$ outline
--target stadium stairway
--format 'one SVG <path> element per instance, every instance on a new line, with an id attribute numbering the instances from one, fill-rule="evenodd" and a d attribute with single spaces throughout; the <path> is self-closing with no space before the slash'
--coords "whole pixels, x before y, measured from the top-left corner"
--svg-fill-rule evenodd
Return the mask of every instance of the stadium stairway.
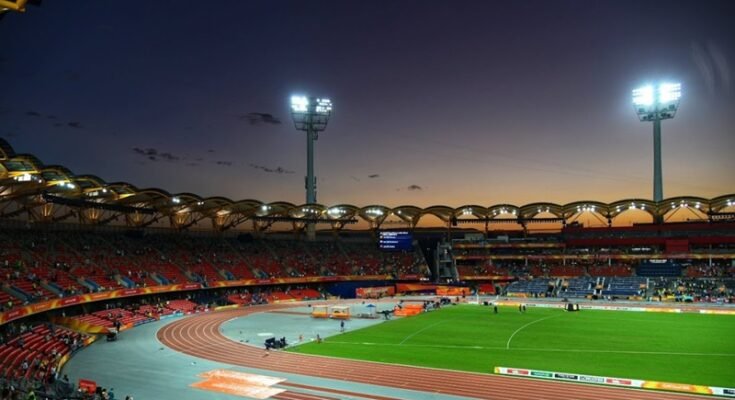
<path id="1" fill-rule="evenodd" d="M 20 289 L 12 285 L 3 285 L 3 291 L 12 296 L 15 300 L 19 300 L 25 302 L 30 302 L 31 296 Z"/>
<path id="2" fill-rule="evenodd" d="M 118 274 L 116 277 L 117 280 L 122 283 L 123 286 L 127 288 L 135 288 L 136 284 L 129 278 Z"/>
<path id="3" fill-rule="evenodd" d="M 157 284 L 162 285 L 168 285 L 169 283 L 168 279 L 156 272 L 151 272 L 150 275 L 153 280 L 157 282 Z"/>
<path id="4" fill-rule="evenodd" d="M 59 297 L 63 296 L 63 289 L 56 284 L 52 282 L 49 282 L 44 280 L 39 284 L 43 287 L 48 291 Z"/>

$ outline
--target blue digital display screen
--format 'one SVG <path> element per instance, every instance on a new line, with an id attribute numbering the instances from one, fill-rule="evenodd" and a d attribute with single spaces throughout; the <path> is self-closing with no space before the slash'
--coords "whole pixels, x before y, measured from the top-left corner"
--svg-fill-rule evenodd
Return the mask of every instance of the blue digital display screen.
<path id="1" fill-rule="evenodd" d="M 413 238 L 411 233 L 407 231 L 381 231 L 379 234 L 379 247 L 381 250 L 392 251 L 413 251 Z"/>

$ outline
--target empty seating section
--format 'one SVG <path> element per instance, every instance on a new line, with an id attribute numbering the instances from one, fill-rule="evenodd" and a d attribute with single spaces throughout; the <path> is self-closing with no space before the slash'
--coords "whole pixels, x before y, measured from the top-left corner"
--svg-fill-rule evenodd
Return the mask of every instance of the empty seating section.
<path id="1" fill-rule="evenodd" d="M 555 282 L 547 278 L 537 278 L 532 280 L 522 280 L 511 283 L 507 288 L 508 295 L 541 295 L 545 296 L 550 286 L 554 286 Z"/>
<path id="2" fill-rule="evenodd" d="M 161 316 L 169 315 L 174 313 L 174 310 L 166 307 L 160 306 L 156 306 L 145 304 L 147 305 L 140 305 L 136 311 L 137 314 L 151 318 L 155 318 Z"/>
<path id="3" fill-rule="evenodd" d="M 317 290 L 311 289 L 293 289 L 295 290 L 277 291 L 266 291 L 263 297 L 269 302 L 278 302 L 297 301 L 315 299 L 319 299 L 323 297 Z M 231 295 L 233 303 L 239 304 L 246 299 L 250 299 L 249 295 L 244 295 Z"/>
<path id="4" fill-rule="evenodd" d="M 132 324 L 136 324 L 144 322 L 149 319 L 137 313 L 118 308 L 117 308 L 115 309 L 105 310 L 99 311 L 92 313 L 92 315 L 112 321 L 120 321 L 123 325 Z"/>
<path id="5" fill-rule="evenodd" d="M 479 270 L 479 268 L 473 266 L 467 265 L 457 265 L 457 272 L 459 276 L 471 276 L 480 275 Z"/>
<path id="6" fill-rule="evenodd" d="M 295 299 L 300 300 L 305 300 L 318 299 L 322 297 L 321 293 L 314 289 L 296 289 L 289 292 Z"/>
<path id="7" fill-rule="evenodd" d="M 590 266 L 588 269 L 589 274 L 593 276 L 632 276 L 632 268 L 628 266 L 622 265 L 611 265 L 609 266 Z"/>
<path id="8" fill-rule="evenodd" d="M 549 267 L 549 276 L 559 277 L 580 276 L 585 274 L 585 270 L 582 266 L 558 265 L 553 266 Z"/>
<path id="9" fill-rule="evenodd" d="M 73 273 L 81 280 L 80 282 L 88 287 L 93 291 L 103 291 L 110 290 L 122 287 L 122 285 L 110 273 L 99 266 L 90 265 L 88 266 L 81 266 L 74 269 Z"/>
<path id="10" fill-rule="evenodd" d="M 189 280 L 179 267 L 171 263 L 163 261 L 159 261 L 146 264 L 161 281 L 161 284 L 165 284 L 184 283 L 189 281 Z"/>
<path id="11" fill-rule="evenodd" d="M 564 281 L 558 293 L 558 297 L 583 298 L 593 294 L 596 287 L 596 279 L 584 277 L 574 278 Z"/>
<path id="12" fill-rule="evenodd" d="M 172 300 L 166 303 L 166 307 L 171 309 L 171 310 L 184 312 L 185 313 L 189 313 L 195 311 L 199 306 L 195 303 L 191 301 L 187 300 Z"/>
<path id="13" fill-rule="evenodd" d="M 171 300 L 165 304 L 155 305 L 150 305 L 146 304 L 138 306 L 134 311 L 118 308 L 97 311 L 89 314 L 71 317 L 74 319 L 94 325 L 109 328 L 113 327 L 115 322 L 118 321 L 124 325 L 131 324 L 135 325 L 151 321 L 163 315 L 169 315 L 177 311 L 186 313 L 194 311 L 201 307 L 195 303 L 188 300 Z"/>
<path id="14" fill-rule="evenodd" d="M 614 277 L 610 278 L 606 278 L 604 284 L 601 295 L 605 296 L 636 296 L 645 294 L 648 283 L 648 279 L 644 277 Z"/>
<path id="15" fill-rule="evenodd" d="M 636 275 L 642 277 L 659 277 L 657 276 L 672 277 L 681 276 L 681 265 L 671 262 L 641 262 L 636 268 Z"/>
<path id="16" fill-rule="evenodd" d="M 101 326 L 107 328 L 112 328 L 114 325 L 114 321 L 111 319 L 104 318 L 94 314 L 87 314 L 85 315 L 75 316 L 71 318 L 96 326 Z"/>
<path id="17" fill-rule="evenodd" d="M 249 292 L 247 293 L 231 294 L 227 296 L 227 299 L 229 303 L 234 304 L 244 305 L 251 304 L 252 295 Z"/>
<path id="18" fill-rule="evenodd" d="M 477 289 L 478 293 L 478 294 L 487 295 L 495 295 L 496 293 L 495 285 L 491 284 L 480 284 Z"/>
<path id="19" fill-rule="evenodd" d="M 500 265 L 495 264 L 473 265 L 457 265 L 458 273 L 461 276 L 507 276 L 512 275 L 511 271 L 504 267 Z"/>

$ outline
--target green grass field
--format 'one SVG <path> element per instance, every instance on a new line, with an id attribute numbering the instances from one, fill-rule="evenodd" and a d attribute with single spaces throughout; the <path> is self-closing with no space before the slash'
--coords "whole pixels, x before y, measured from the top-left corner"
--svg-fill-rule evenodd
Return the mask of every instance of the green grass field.
<path id="1" fill-rule="evenodd" d="M 412 317 L 396 319 L 352 332 L 348 332 L 327 338 L 322 344 L 309 343 L 294 347 L 290 351 L 304 353 L 401 364 L 490 373 L 495 366 L 501 366 L 692 384 L 729 387 L 735 386 L 735 317 L 720 315 L 595 311 L 584 310 L 575 314 L 556 309 L 530 308 L 524 315 L 514 308 L 500 307 L 500 314 L 494 315 L 490 307 L 466 305 L 450 307 Z"/>

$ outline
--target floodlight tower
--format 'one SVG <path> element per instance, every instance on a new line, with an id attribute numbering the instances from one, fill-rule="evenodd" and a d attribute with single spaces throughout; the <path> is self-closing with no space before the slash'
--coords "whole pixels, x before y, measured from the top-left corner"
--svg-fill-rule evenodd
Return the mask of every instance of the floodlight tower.
<path id="1" fill-rule="evenodd" d="M 661 83 L 656 86 L 652 85 L 645 86 L 635 89 L 632 93 L 634 106 L 640 121 L 645 122 L 652 121 L 653 125 L 654 165 L 654 177 L 653 200 L 660 203 L 663 199 L 662 169 L 661 152 L 661 121 L 665 119 L 670 119 L 674 117 L 679 107 L 679 100 L 681 96 L 681 87 L 680 83 Z"/>
<path id="2" fill-rule="evenodd" d="M 292 116 L 296 129 L 302 131 L 306 132 L 307 140 L 307 176 L 305 177 L 306 199 L 306 204 L 312 204 L 316 203 L 316 178 L 314 175 L 314 143 L 318 138 L 318 132 L 325 130 L 332 110 L 332 105 L 330 100 L 325 98 L 318 98 L 302 96 L 291 96 L 291 103 Z M 315 238 L 315 223 L 307 223 L 307 239 L 312 240 Z"/>

